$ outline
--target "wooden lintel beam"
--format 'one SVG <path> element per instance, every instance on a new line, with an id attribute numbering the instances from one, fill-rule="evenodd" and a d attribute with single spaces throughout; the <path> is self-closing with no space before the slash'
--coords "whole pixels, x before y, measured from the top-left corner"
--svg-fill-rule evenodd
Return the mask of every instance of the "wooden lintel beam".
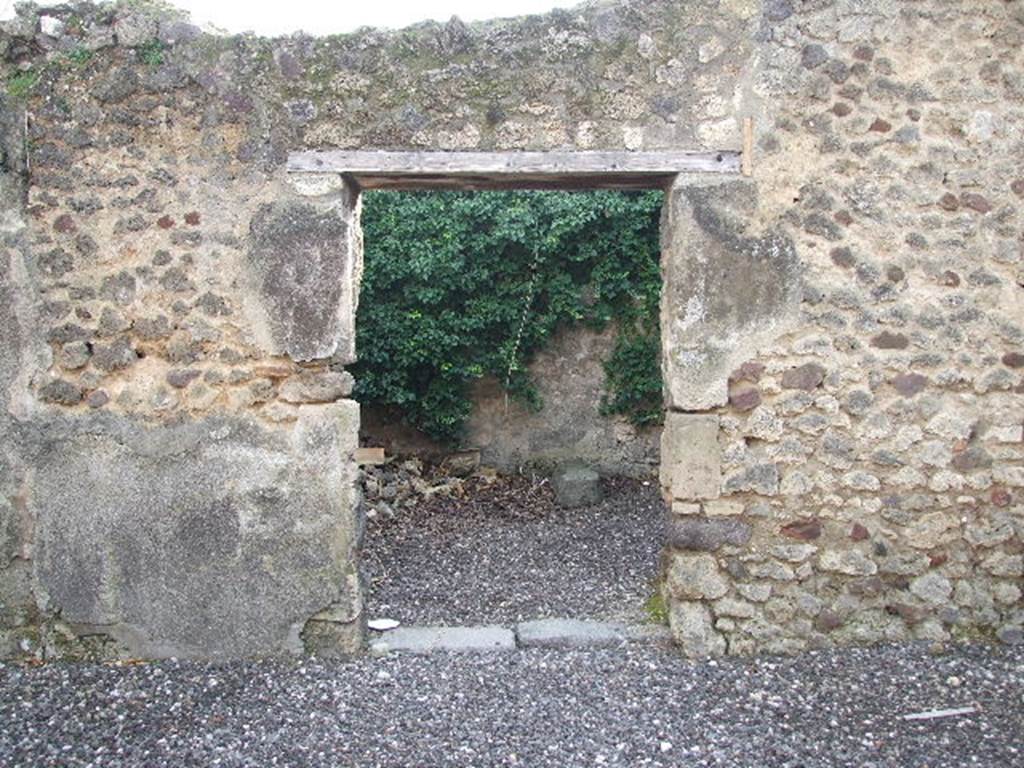
<path id="1" fill-rule="evenodd" d="M 621 188 L 630 189 L 661 188 L 679 173 L 707 172 L 732 174 L 740 172 L 741 154 L 735 151 L 703 152 L 686 151 L 638 152 L 585 151 L 573 152 L 410 152 L 329 150 L 295 152 L 288 157 L 287 170 L 292 173 L 342 173 L 354 178 L 363 188 L 457 188 L 476 189 L 525 187 L 542 188 Z"/>

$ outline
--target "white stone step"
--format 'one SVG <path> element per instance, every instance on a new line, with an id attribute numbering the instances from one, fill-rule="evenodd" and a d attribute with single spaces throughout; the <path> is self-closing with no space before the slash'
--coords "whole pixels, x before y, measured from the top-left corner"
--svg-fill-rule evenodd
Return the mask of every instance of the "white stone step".
<path id="1" fill-rule="evenodd" d="M 412 626 L 379 632 L 371 631 L 370 650 L 377 655 L 393 651 L 413 653 L 450 652 L 488 652 L 535 648 L 570 649 L 618 647 L 626 643 L 668 644 L 672 640 L 667 627 L 652 625 L 627 625 L 619 623 L 558 618 L 549 618 L 518 623 L 513 629 L 495 625 L 471 626 Z"/>
<path id="2" fill-rule="evenodd" d="M 429 653 L 437 651 L 470 652 L 515 650 L 516 646 L 515 636 L 512 630 L 499 626 L 490 625 L 486 626 L 452 627 L 445 626 L 409 627 L 402 627 L 383 633 L 374 633 L 377 637 L 371 637 L 370 650 L 377 653 L 396 651 L 416 653 Z"/>

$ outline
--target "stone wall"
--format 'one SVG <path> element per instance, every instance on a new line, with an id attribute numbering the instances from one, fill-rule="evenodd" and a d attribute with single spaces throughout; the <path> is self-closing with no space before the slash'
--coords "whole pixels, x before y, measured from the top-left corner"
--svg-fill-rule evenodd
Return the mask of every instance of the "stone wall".
<path id="1" fill-rule="evenodd" d="M 579 459 L 610 476 L 648 477 L 657 472 L 660 432 L 658 427 L 636 428 L 626 417 L 602 415 L 600 407 L 605 377 L 603 364 L 612 350 L 616 333 L 612 327 L 600 333 L 581 326 L 561 330 L 528 366 L 543 405 L 535 411 L 513 398 L 507 398 L 499 382 L 490 378 L 479 381 L 472 391 L 473 408 L 462 444 L 464 448 L 479 449 L 482 463 L 510 473 L 529 468 L 545 472 L 564 462 Z M 376 408 L 369 413 L 364 405 L 364 443 L 384 446 L 389 453 L 410 453 L 441 460 L 451 448 L 435 443 L 418 430 L 402 425 L 400 415 Z"/>
<path id="2" fill-rule="evenodd" d="M 40 345 L 33 342 L 31 335 L 38 298 L 27 272 L 28 245 L 25 222 L 22 213 L 25 190 L 24 177 L 17 171 L 23 159 L 20 143 L 11 140 L 18 133 L 17 112 L 4 100 L 0 105 L 0 128 L 6 152 L 0 165 L 0 233 L 4 245 L 0 257 L 0 328 L 4 328 L 4 341 L 0 348 L 0 657 L 12 656 L 31 649 L 37 635 L 38 613 L 31 586 L 31 541 L 32 521 L 27 511 L 23 492 L 27 470 L 19 442 L 17 416 L 26 406 L 27 372 L 42 363 L 37 357 Z"/>
<path id="3" fill-rule="evenodd" d="M 751 179 L 678 178 L 665 209 L 663 329 L 668 416 L 662 442 L 662 477 L 674 511 L 664 576 L 673 629 L 685 653 L 791 651 L 824 644 L 987 636 L 1021 640 L 1024 561 L 1022 176 L 1012 159 L 1024 155 L 1024 11 L 1018 3 L 868 0 L 629 0 L 469 27 L 458 22 L 327 38 L 213 37 L 162 11 L 134 4 L 23 11 L 0 32 L 4 76 L 0 317 L 7 334 L 0 358 L 0 652 L 9 653 L 187 653 L 200 656 L 349 649 L 359 643 L 358 517 L 350 452 L 357 427 L 345 365 L 353 360 L 352 323 L 361 266 L 357 192 L 338 177 L 287 177 L 283 163 L 291 150 L 332 147 L 371 149 L 738 149 L 743 118 L 753 118 L 756 139 Z M 204 562 L 218 597 L 196 586 L 192 570 Z"/>
<path id="4" fill-rule="evenodd" d="M 697 250 L 674 241 L 682 230 L 674 226 L 666 252 L 667 285 L 664 330 L 680 336 L 666 347 L 669 406 L 687 413 L 670 413 L 663 440 L 663 480 L 674 500 L 666 583 L 675 634 L 694 653 L 792 651 L 824 644 L 985 637 L 1021 642 L 1024 507 L 1022 343 L 1022 178 L 1007 158 L 1021 154 L 1024 18 L 1019 5 L 1002 3 L 820 3 L 765 3 L 757 86 L 773 130 L 760 132 L 754 192 L 719 194 L 684 185 L 673 197 L 667 213 L 718 242 Z M 732 239 L 768 225 L 792 239 L 798 264 L 780 240 Z M 741 289 L 742 276 L 764 271 L 769 279 Z M 688 276 L 671 282 L 676 268 Z M 799 299 L 788 291 L 802 283 Z"/>

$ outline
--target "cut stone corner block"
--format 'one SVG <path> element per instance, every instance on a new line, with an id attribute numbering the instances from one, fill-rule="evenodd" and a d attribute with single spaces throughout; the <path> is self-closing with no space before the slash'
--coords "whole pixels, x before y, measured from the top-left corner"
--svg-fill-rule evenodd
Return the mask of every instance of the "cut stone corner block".
<path id="1" fill-rule="evenodd" d="M 333 174 L 315 174 L 289 197 L 259 207 L 251 220 L 245 263 L 246 285 L 245 305 L 255 340 L 268 355 L 286 355 L 297 361 L 332 359 L 343 366 L 355 361 L 355 321 L 363 263 L 359 189 L 353 183 Z"/>
<path id="2" fill-rule="evenodd" d="M 354 562 L 345 577 L 343 590 L 339 598 L 329 606 L 306 621 L 300 632 L 301 645 L 305 652 L 321 658 L 349 658 L 360 654 L 366 649 L 367 625 L 363 596 L 364 586 Z"/>
<path id="3" fill-rule="evenodd" d="M 341 193 L 346 191 L 355 192 L 355 186 L 348 182 L 341 173 L 330 172 L 318 173 L 304 172 L 302 173 L 289 173 L 286 178 L 287 184 L 295 194 L 304 197 L 319 197 Z"/>
<path id="4" fill-rule="evenodd" d="M 668 609 L 669 628 L 674 642 L 687 657 L 696 659 L 724 655 L 727 649 L 726 639 L 715 627 L 715 618 L 710 607 L 711 602 L 726 596 L 731 589 L 731 580 L 726 571 L 722 569 L 717 558 L 708 552 L 676 551 L 671 548 L 666 551 L 663 561 L 663 578 L 660 589 Z"/>
<path id="5" fill-rule="evenodd" d="M 300 638 L 304 652 L 320 658 L 338 658 L 345 659 L 360 655 L 366 650 L 366 631 L 365 620 L 361 619 L 348 622 L 327 621 L 316 618 L 308 620 L 302 630 Z"/>
<path id="6" fill-rule="evenodd" d="M 723 635 L 714 628 L 714 621 L 710 608 L 702 601 L 671 601 L 669 608 L 669 626 L 675 643 L 686 657 L 693 659 L 700 659 L 723 656 L 726 652 L 727 644 Z"/>
<path id="7" fill-rule="evenodd" d="M 671 555 L 668 561 L 665 576 L 664 587 L 667 597 L 671 600 L 689 601 L 698 600 L 713 600 L 723 597 L 729 592 L 730 581 L 727 575 L 721 570 L 715 557 L 705 553 L 678 552 Z"/>
<path id="8" fill-rule="evenodd" d="M 728 180 L 681 174 L 666 195 L 662 219 L 662 286 L 661 309 L 662 365 L 667 407 L 682 411 L 704 411 L 727 403 L 728 374 L 765 344 L 774 341 L 798 315 L 802 274 L 793 241 L 778 230 L 753 231 L 750 223 L 757 213 L 756 185 L 750 180 Z"/>
<path id="9" fill-rule="evenodd" d="M 666 415 L 661 437 L 660 479 L 662 487 L 673 500 L 689 501 L 719 498 L 722 479 L 721 464 L 721 449 L 718 442 L 719 430 L 719 418 L 713 415 L 689 414 L 668 411 Z"/>

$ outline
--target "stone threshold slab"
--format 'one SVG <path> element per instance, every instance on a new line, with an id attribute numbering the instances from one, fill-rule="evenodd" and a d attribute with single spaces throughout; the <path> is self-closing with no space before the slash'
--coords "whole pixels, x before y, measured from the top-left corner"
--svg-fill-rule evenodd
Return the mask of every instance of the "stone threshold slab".
<path id="1" fill-rule="evenodd" d="M 569 619 L 551 618 L 518 623 L 516 627 L 516 635 L 520 647 L 557 648 L 611 647 L 619 645 L 627 639 L 626 627 L 622 624 Z"/>
<path id="2" fill-rule="evenodd" d="M 517 623 L 512 629 L 496 625 L 474 626 L 409 626 L 383 632 L 374 632 L 369 649 L 376 654 L 392 652 L 424 653 L 441 652 L 488 652 L 535 648 L 563 649 L 608 648 L 636 642 L 667 644 L 672 641 L 668 627 L 649 625 L 628 626 L 621 623 L 552 618 Z"/>
<path id="3" fill-rule="evenodd" d="M 470 652 L 493 651 L 507 651 L 517 649 L 514 632 L 504 627 L 491 625 L 487 626 L 455 627 L 438 626 L 430 627 L 402 627 L 379 634 L 379 638 L 373 640 L 370 645 L 371 651 L 378 653 L 394 651 L 417 653 L 429 653 L 437 651 Z"/>

